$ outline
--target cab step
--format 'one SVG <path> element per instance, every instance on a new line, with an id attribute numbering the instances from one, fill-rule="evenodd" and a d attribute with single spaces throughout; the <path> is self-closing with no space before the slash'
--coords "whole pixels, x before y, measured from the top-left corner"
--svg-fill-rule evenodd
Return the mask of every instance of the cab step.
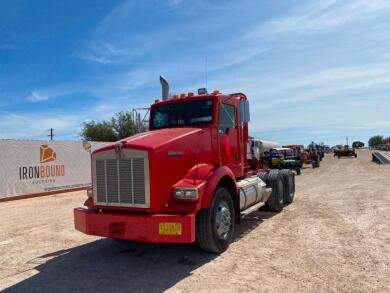
<path id="1" fill-rule="evenodd" d="M 251 206 L 248 208 L 240 212 L 242 213 L 240 214 L 242 218 L 243 218 L 251 213 L 256 211 L 260 208 L 265 205 L 265 202 L 260 202 L 256 204 Z"/>

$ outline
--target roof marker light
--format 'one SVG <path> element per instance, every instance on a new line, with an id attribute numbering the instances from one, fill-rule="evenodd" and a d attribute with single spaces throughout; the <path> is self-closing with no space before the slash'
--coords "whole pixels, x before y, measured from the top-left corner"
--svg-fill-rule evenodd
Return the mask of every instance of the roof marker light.
<path id="1" fill-rule="evenodd" d="M 206 88 L 199 88 L 198 91 L 198 95 L 207 94 L 208 93 Z"/>

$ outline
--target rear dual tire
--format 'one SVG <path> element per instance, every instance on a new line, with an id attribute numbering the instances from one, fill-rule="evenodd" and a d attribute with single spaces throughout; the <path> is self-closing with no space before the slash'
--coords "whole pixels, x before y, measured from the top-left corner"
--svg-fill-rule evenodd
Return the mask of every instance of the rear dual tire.
<path id="1" fill-rule="evenodd" d="M 275 170 L 271 170 L 268 174 L 266 183 L 268 188 L 272 188 L 272 192 L 266 203 L 269 210 L 275 212 L 279 212 L 283 209 L 285 201 L 284 198 L 284 188 L 283 179 L 281 173 L 281 172 Z"/>
<path id="2" fill-rule="evenodd" d="M 283 189 L 284 201 L 287 205 L 288 204 L 292 203 L 294 198 L 295 192 L 295 175 L 291 170 L 285 169 L 280 172 L 283 182 Z"/>

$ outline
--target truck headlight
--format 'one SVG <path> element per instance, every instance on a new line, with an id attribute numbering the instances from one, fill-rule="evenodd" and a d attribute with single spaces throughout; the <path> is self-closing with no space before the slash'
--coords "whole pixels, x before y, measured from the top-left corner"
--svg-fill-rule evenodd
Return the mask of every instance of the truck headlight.
<path id="1" fill-rule="evenodd" d="M 198 189 L 196 188 L 181 188 L 179 187 L 174 189 L 174 198 L 178 199 L 182 199 L 197 200 L 198 198 Z"/>

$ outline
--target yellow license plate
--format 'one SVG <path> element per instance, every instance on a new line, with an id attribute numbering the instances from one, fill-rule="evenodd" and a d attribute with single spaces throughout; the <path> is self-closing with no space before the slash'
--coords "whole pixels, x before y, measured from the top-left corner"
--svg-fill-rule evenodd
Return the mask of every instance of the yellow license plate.
<path id="1" fill-rule="evenodd" d="M 160 222 L 159 225 L 159 234 L 162 235 L 181 235 L 182 233 L 182 227 L 181 223 L 164 222 Z"/>

